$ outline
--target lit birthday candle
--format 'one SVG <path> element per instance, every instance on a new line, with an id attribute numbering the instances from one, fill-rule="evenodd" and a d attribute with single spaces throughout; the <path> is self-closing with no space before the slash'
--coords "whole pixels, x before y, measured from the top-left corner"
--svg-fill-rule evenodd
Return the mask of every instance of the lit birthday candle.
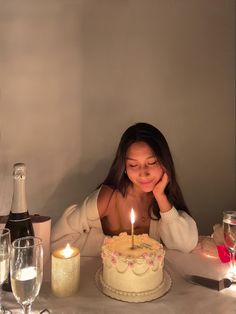
<path id="1" fill-rule="evenodd" d="M 134 231 L 135 215 L 134 210 L 132 207 L 130 215 L 131 225 L 131 231 L 132 245 L 132 249 L 134 249 Z"/>

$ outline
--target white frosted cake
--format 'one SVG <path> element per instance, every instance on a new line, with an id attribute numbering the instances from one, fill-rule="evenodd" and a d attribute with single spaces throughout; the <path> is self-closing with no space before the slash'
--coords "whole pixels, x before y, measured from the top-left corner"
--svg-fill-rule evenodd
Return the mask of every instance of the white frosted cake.
<path id="1" fill-rule="evenodd" d="M 138 235 L 134 235 L 134 247 L 132 250 L 132 237 L 126 233 L 121 233 L 120 235 L 105 239 L 102 248 L 102 255 L 103 267 L 101 273 L 101 279 L 102 283 L 105 288 L 105 293 L 116 298 L 117 295 L 120 295 L 119 299 L 132 302 L 132 296 L 134 297 L 141 296 L 140 301 L 150 300 L 157 296 L 160 294 L 159 287 L 163 286 L 164 278 L 163 265 L 164 267 L 164 257 L 165 253 L 161 244 L 155 240 L 150 238 L 147 234 Z M 151 298 L 149 294 L 153 294 Z M 139 302 L 139 299 L 135 301 Z"/>

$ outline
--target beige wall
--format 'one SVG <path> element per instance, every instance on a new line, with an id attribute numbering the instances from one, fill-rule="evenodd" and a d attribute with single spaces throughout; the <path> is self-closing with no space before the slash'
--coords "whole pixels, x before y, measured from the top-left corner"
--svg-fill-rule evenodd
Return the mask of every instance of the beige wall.
<path id="1" fill-rule="evenodd" d="M 235 188 L 235 1 L 230 0 L 31 0 L 0 0 L 0 214 L 7 214 L 10 206 L 12 189 L 11 182 L 12 163 L 23 160 L 28 168 L 27 192 L 30 213 L 50 214 L 55 222 L 65 207 L 74 202 L 79 202 L 105 177 L 121 134 L 127 126 L 138 121 L 148 121 L 161 129 L 169 142 L 176 164 L 178 176 L 187 202 L 198 224 L 201 233 L 210 234 L 214 223 L 221 221 L 221 212 L 225 209 L 236 209 Z"/>

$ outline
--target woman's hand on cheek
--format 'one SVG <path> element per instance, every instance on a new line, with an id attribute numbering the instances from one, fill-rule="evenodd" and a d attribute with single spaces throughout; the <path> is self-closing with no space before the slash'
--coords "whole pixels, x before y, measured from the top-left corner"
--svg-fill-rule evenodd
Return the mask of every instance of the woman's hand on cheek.
<path id="1" fill-rule="evenodd" d="M 171 210 L 172 206 L 167 197 L 164 191 L 169 181 L 169 180 L 168 176 L 166 172 L 164 172 L 161 178 L 157 183 L 153 190 L 153 193 L 155 198 L 158 203 L 160 211 L 161 213 Z"/>
<path id="2" fill-rule="evenodd" d="M 168 176 L 166 172 L 164 172 L 160 180 L 158 181 L 153 190 L 154 197 L 157 199 L 161 196 L 164 195 L 164 191 L 169 181 L 169 180 Z"/>

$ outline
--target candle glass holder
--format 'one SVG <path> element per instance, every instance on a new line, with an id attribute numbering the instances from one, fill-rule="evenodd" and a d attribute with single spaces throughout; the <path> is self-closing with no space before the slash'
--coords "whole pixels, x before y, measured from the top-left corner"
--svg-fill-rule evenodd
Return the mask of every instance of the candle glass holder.
<path id="1" fill-rule="evenodd" d="M 10 262 L 10 268 L 11 282 L 13 294 L 19 304 L 22 306 L 24 314 L 30 314 L 32 304 L 39 293 L 41 287 L 43 274 L 43 250 L 42 243 L 41 239 L 36 237 L 29 236 L 27 237 L 19 238 L 12 243 L 12 246 Z"/>

